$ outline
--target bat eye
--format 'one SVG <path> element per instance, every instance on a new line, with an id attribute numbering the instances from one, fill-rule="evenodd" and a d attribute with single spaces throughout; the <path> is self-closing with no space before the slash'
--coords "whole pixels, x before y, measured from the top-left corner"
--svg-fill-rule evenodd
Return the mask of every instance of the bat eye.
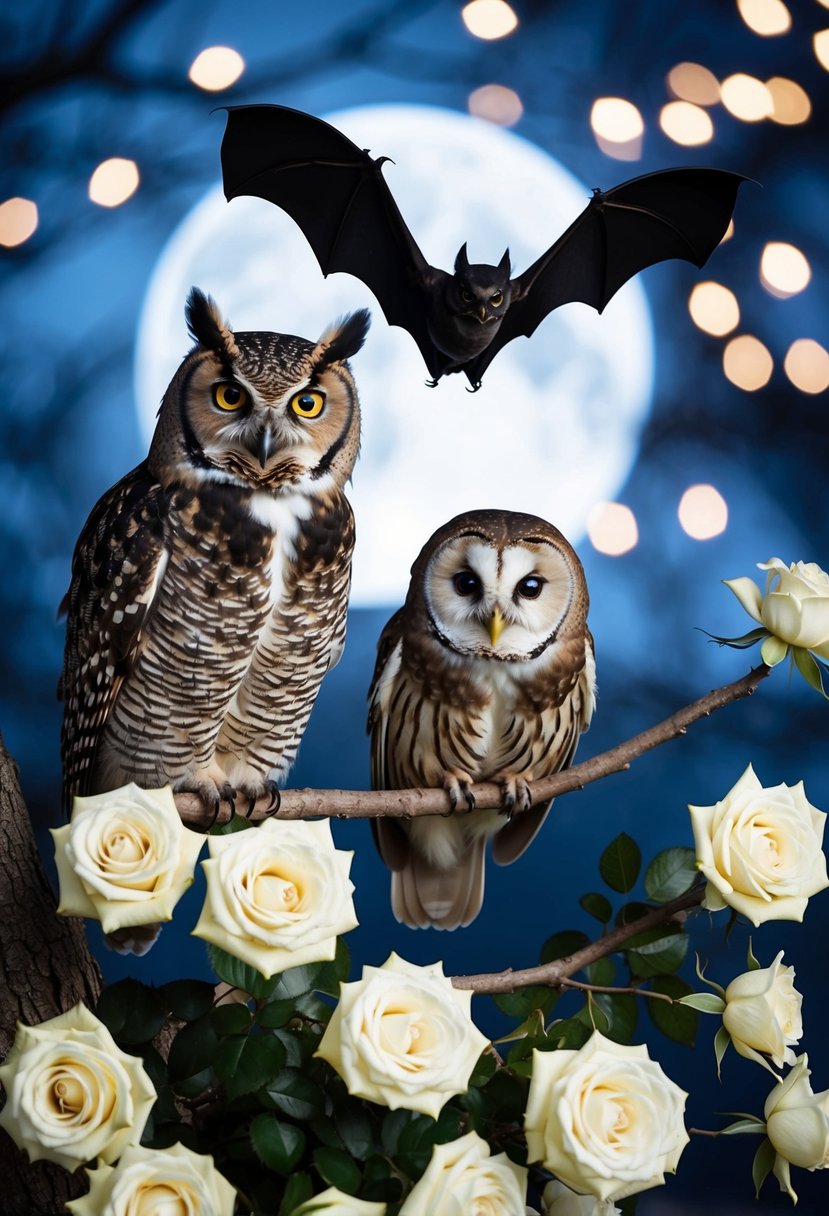
<path id="1" fill-rule="evenodd" d="M 452 580 L 453 586 L 457 594 L 465 598 L 481 594 L 481 584 L 479 578 L 472 572 L 468 570 L 462 570 L 455 574 Z"/>
<path id="2" fill-rule="evenodd" d="M 518 596 L 527 599 L 536 599 L 540 594 L 545 582 L 543 578 L 534 575 L 530 575 L 522 579 L 516 586 L 516 592 Z"/>
<path id="3" fill-rule="evenodd" d="M 317 418 L 322 412 L 325 404 L 325 394 L 318 390 L 303 390 L 292 397 L 290 401 L 291 410 L 299 417 L 309 419 Z"/>
<path id="4" fill-rule="evenodd" d="M 500 290 L 491 296 L 490 300 L 490 304 L 494 307 L 499 307 L 503 303 L 504 297 L 503 293 Z"/>
<path id="5" fill-rule="evenodd" d="M 465 288 L 462 288 L 460 292 L 461 299 L 464 303 L 468 303 L 472 301 L 472 293 Z"/>
<path id="6" fill-rule="evenodd" d="M 214 403 L 222 410 L 226 412 L 235 412 L 243 408 L 248 402 L 248 394 L 245 388 L 233 381 L 215 383 L 212 390 Z"/>

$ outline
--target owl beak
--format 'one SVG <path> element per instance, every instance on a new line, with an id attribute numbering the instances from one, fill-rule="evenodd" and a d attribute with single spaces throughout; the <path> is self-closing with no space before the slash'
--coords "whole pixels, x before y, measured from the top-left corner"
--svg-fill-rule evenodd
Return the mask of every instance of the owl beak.
<path id="1" fill-rule="evenodd" d="M 273 435 L 270 428 L 266 426 L 262 431 L 260 435 L 256 450 L 256 454 L 262 469 L 266 468 L 269 457 L 273 449 Z"/>
<path id="2" fill-rule="evenodd" d="M 493 612 L 489 624 L 489 634 L 492 646 L 495 647 L 499 638 L 503 631 L 506 624 L 506 621 L 499 608 L 496 607 Z"/>

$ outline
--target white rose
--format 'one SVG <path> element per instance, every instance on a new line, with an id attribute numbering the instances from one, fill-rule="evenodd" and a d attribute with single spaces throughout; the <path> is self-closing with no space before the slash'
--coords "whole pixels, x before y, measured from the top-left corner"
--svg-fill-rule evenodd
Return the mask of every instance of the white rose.
<path id="1" fill-rule="evenodd" d="M 557 1179 L 545 1185 L 542 1197 L 543 1203 L 543 1216 L 621 1216 L 620 1210 L 613 1204 L 612 1200 L 600 1200 L 591 1195 L 579 1195 L 565 1186 Z"/>
<path id="2" fill-rule="evenodd" d="M 341 996 L 316 1053 L 328 1061 L 344 1080 L 350 1093 L 394 1109 L 402 1107 L 436 1117 L 450 1096 L 466 1091 L 476 1061 L 490 1042 L 470 1021 L 471 992 L 455 989 L 444 974 L 441 962 L 419 967 L 391 954 L 381 968 L 366 966 L 360 981 L 341 984 Z"/>
<path id="3" fill-rule="evenodd" d="M 473 1131 L 457 1140 L 434 1146 L 429 1164 L 422 1176 L 406 1198 L 400 1210 L 400 1216 L 514 1216 L 525 1211 L 527 1170 L 511 1161 L 504 1152 L 491 1157 L 489 1144 Z"/>
<path id="4" fill-rule="evenodd" d="M 708 881 L 702 906 L 717 911 L 729 905 L 757 925 L 773 919 L 802 920 L 809 897 L 829 886 L 822 844 L 826 814 L 813 807 L 806 799 L 802 781 L 792 788 L 782 784 L 764 790 L 750 765 L 723 800 L 710 807 L 689 806 L 696 849 L 697 865 Z"/>
<path id="5" fill-rule="evenodd" d="M 174 906 L 193 881 L 194 866 L 205 837 L 182 826 L 170 787 L 146 791 L 133 783 L 105 794 L 74 798 L 70 824 L 50 831 L 54 839 L 60 888 L 59 914 L 99 919 L 105 933 L 171 919 Z"/>
<path id="6" fill-rule="evenodd" d="M 749 971 L 735 978 L 725 990 L 726 1007 L 723 1013 L 723 1023 L 738 1053 L 768 1067 L 760 1052 L 767 1053 L 778 1068 L 796 1062 L 791 1046 L 797 1044 L 803 1032 L 801 1014 L 802 996 L 794 987 L 795 970 L 781 964 L 784 951 L 780 951 L 770 967 Z"/>
<path id="7" fill-rule="evenodd" d="M 330 1187 L 292 1211 L 291 1216 L 340 1216 L 385 1216 L 386 1208 L 385 1203 L 365 1201 L 344 1193 L 335 1187 Z"/>
<path id="8" fill-rule="evenodd" d="M 759 569 L 768 571 L 765 596 L 750 578 L 743 577 L 725 582 L 752 618 L 764 626 L 774 636 L 763 643 L 762 658 L 770 667 L 784 658 L 790 645 L 813 651 L 822 658 L 829 659 L 829 576 L 815 563 L 796 562 L 788 566 L 778 558 L 771 558 L 767 563 L 758 563 Z"/>
<path id="9" fill-rule="evenodd" d="M 306 963 L 334 959 L 337 937 L 358 925 L 351 896 L 354 888 L 348 876 L 354 852 L 335 849 L 328 819 L 314 822 L 270 820 L 254 828 L 228 835 L 208 837 L 211 859 L 202 863 L 207 879 L 205 903 L 193 933 L 255 968 L 267 978 L 286 969 Z"/>
<path id="10" fill-rule="evenodd" d="M 138 1142 L 157 1094 L 139 1058 L 119 1050 L 106 1026 L 81 1003 L 65 1013 L 31 1028 L 19 1023 L 12 1048 L 0 1072 L 0 1078 L 6 1090 L 6 1103 L 0 1115 L 0 1124 L 32 1160 L 49 1159 L 70 1170 L 97 1157 L 107 1162 L 116 1159 L 129 1143 Z"/>
<path id="11" fill-rule="evenodd" d="M 540 1161 L 571 1189 L 603 1199 L 619 1199 L 664 1182 L 665 1172 L 674 1172 L 688 1137 L 682 1120 L 686 1093 L 667 1077 L 658 1063 L 649 1058 L 647 1047 L 619 1045 L 595 1031 L 580 1050 L 534 1051 L 532 1076 L 524 1120 L 529 1162 Z"/>
<path id="12" fill-rule="evenodd" d="M 133 1146 L 126 1150 L 115 1168 L 105 1165 L 88 1173 L 91 1188 L 85 1196 L 67 1203 L 66 1208 L 77 1216 L 233 1216 L 236 1191 L 215 1168 L 212 1157 L 195 1153 L 179 1143 L 166 1149 L 151 1149 Z"/>
<path id="13" fill-rule="evenodd" d="M 815 1095 L 809 1082 L 808 1057 L 804 1054 L 796 1059 L 794 1067 L 770 1092 L 765 1103 L 766 1132 L 776 1155 L 773 1169 L 782 1190 L 786 1191 L 796 1203 L 797 1197 L 791 1186 L 790 1164 L 813 1170 L 825 1168 L 829 1163 L 829 1089 Z"/>

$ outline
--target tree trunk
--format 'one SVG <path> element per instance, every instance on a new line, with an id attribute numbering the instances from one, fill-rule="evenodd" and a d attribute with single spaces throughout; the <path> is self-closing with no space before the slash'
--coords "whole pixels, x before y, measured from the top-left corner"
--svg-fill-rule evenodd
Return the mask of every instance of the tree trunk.
<path id="1" fill-rule="evenodd" d="M 39 860 L 29 816 L 19 788 L 16 765 L 7 752 L 0 735 L 0 959 L 0 1060 L 6 1057 L 13 1041 L 17 1019 L 32 1026 L 63 1012 L 81 1000 L 92 1007 L 102 986 L 99 970 L 87 946 L 81 920 L 56 916 L 56 901 Z M 65 1211 L 64 1202 L 85 1190 L 84 1173 L 72 1174 L 49 1162 L 28 1163 L 27 1158 L 0 1129 L 0 1213 L 4 1216 L 58 1216 Z"/>

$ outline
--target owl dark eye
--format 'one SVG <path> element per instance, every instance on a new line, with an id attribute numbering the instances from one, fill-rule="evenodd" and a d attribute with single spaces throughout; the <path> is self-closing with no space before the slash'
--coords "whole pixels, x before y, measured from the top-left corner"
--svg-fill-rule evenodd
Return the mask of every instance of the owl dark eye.
<path id="1" fill-rule="evenodd" d="M 490 297 L 490 304 L 494 307 L 499 307 L 503 302 L 504 297 L 502 292 L 498 291 Z"/>
<path id="2" fill-rule="evenodd" d="M 462 570 L 454 575 L 452 581 L 456 593 L 462 597 L 469 597 L 479 595 L 481 590 L 481 584 L 479 578 L 472 572 L 468 570 Z"/>
<path id="3" fill-rule="evenodd" d="M 247 391 L 240 385 L 232 381 L 216 383 L 213 387 L 213 401 L 222 410 L 226 412 L 235 412 L 244 407 L 248 401 Z"/>
<path id="4" fill-rule="evenodd" d="M 305 390 L 294 395 L 291 399 L 290 404 L 293 411 L 298 417 L 309 419 L 319 417 L 325 405 L 325 394 L 318 390 Z"/>
<path id="5" fill-rule="evenodd" d="M 545 580 L 536 575 L 531 575 L 524 578 L 517 584 L 515 589 L 517 594 L 523 598 L 530 599 L 534 599 L 539 596 L 543 587 Z"/>

